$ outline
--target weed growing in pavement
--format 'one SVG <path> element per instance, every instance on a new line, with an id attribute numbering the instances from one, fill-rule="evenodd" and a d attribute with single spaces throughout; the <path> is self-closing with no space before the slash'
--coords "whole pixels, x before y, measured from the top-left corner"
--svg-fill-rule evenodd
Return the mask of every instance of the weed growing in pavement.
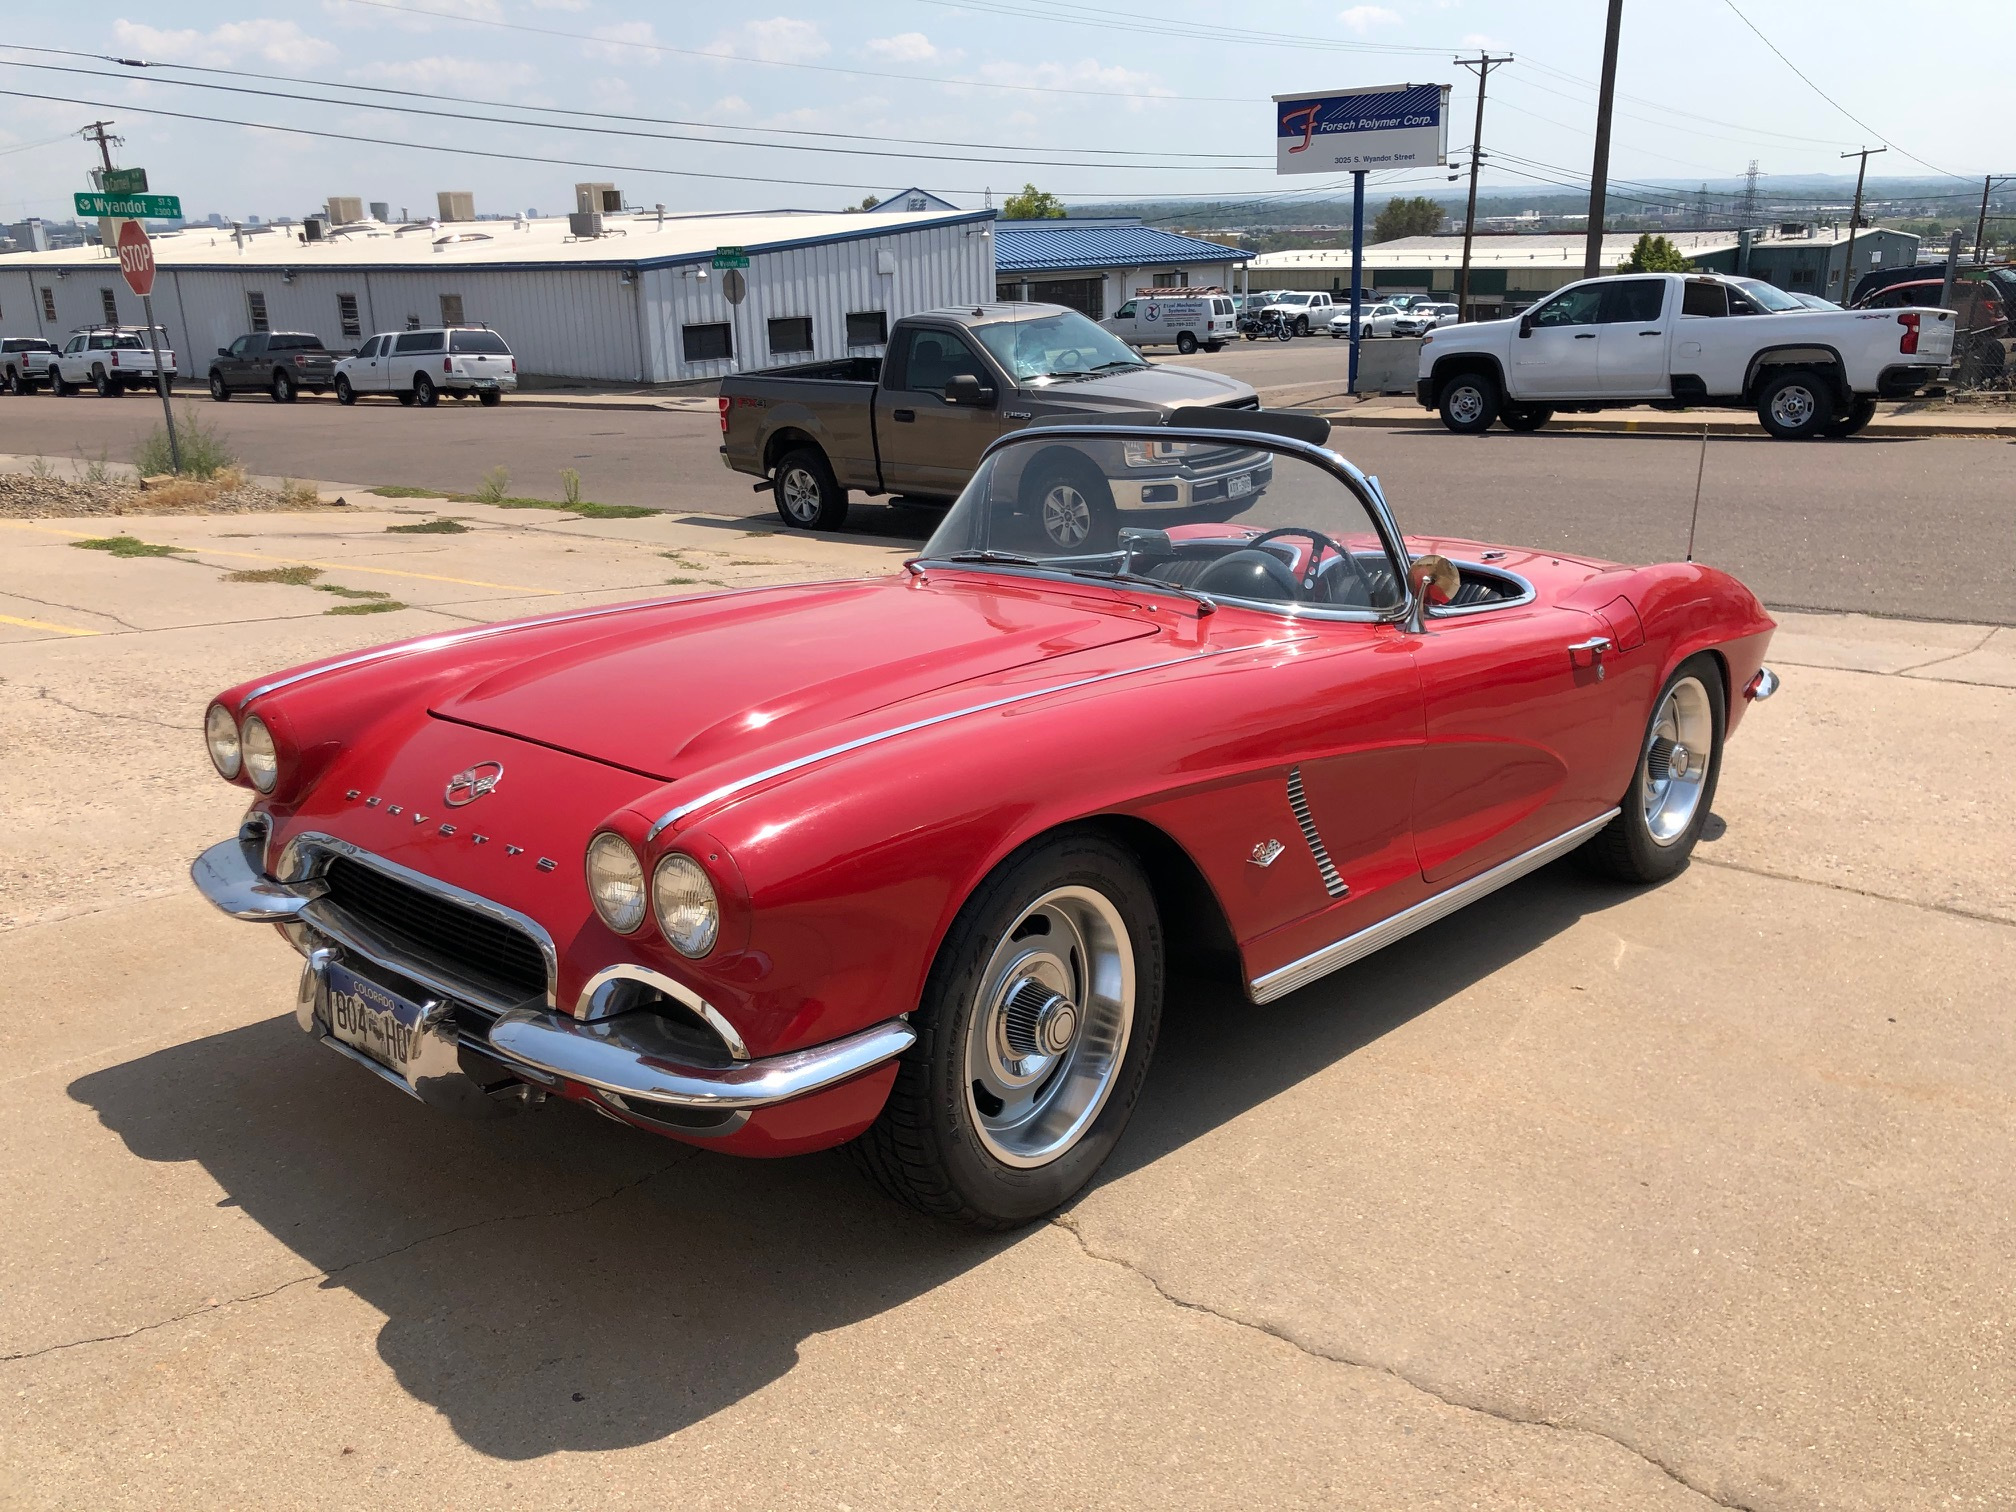
<path id="1" fill-rule="evenodd" d="M 237 465 L 239 460 L 223 436 L 203 423 L 196 410 L 186 404 L 176 423 L 184 476 L 208 480 Z M 165 427 L 157 426 L 139 445 L 132 460 L 142 477 L 174 472 L 174 459 Z"/>
<path id="2" fill-rule="evenodd" d="M 444 517 L 418 522 L 384 527 L 388 533 L 467 533 L 468 527 L 456 519 Z"/>
<path id="3" fill-rule="evenodd" d="M 159 509 L 196 508 L 210 503 L 220 496 L 243 486 L 247 480 L 241 469 L 230 467 L 221 470 L 207 480 L 184 475 L 147 490 L 147 499 L 151 507 Z"/>
<path id="4" fill-rule="evenodd" d="M 646 507 L 615 505 L 586 501 L 571 504 L 527 497 L 511 496 L 486 501 L 505 508 L 539 509 L 572 514 L 582 518 L 611 519 L 648 517 L 660 512 Z"/>
<path id="5" fill-rule="evenodd" d="M 386 599 L 376 601 L 341 604 L 324 611 L 326 615 L 359 615 L 400 610 L 409 606 L 397 601 Z"/>
<path id="6" fill-rule="evenodd" d="M 577 506 L 581 503 L 581 478 L 578 470 L 570 468 L 560 470 L 564 501 L 569 508 Z"/>
<path id="7" fill-rule="evenodd" d="M 454 498 L 436 490 L 400 485 L 379 485 L 367 491 L 375 496 L 391 498 Z"/>
<path id="8" fill-rule="evenodd" d="M 319 491 L 309 482 L 283 477 L 279 491 L 285 507 L 292 509 L 316 507 L 320 501 Z"/>
<path id="9" fill-rule="evenodd" d="M 304 565 L 292 565 L 281 567 L 233 571 L 225 575 L 224 581 L 239 583 L 270 583 L 303 586 L 311 585 L 321 575 L 322 569 Z"/>
<path id="10" fill-rule="evenodd" d="M 76 548 L 103 551 L 119 557 L 167 557 L 182 553 L 184 548 L 145 542 L 127 535 L 79 540 L 70 543 Z"/>
<path id="11" fill-rule="evenodd" d="M 675 585 L 703 583 L 708 580 L 695 577 L 685 576 L 676 576 L 663 580 L 668 585 Z"/>
<path id="12" fill-rule="evenodd" d="M 37 455 L 30 460 L 29 471 L 31 475 L 40 479 L 47 479 L 53 476 L 53 467 L 45 456 Z"/>
<path id="13" fill-rule="evenodd" d="M 110 481 L 110 475 L 108 455 L 102 448 L 96 458 L 86 458 L 79 447 L 75 474 L 88 484 L 101 485 Z"/>
<path id="14" fill-rule="evenodd" d="M 442 499 L 456 503 L 482 503 L 504 508 L 539 509 L 573 514 L 583 518 L 609 519 L 640 518 L 656 515 L 659 511 L 647 507 L 603 504 L 579 499 L 579 476 L 571 469 L 563 470 L 562 481 L 570 496 L 562 501 L 504 494 L 501 489 L 508 485 L 508 471 L 500 466 L 486 477 L 483 489 L 474 494 L 443 494 L 438 491 L 399 485 L 381 485 L 368 490 L 371 494 L 385 498 Z M 497 485 L 496 493 L 490 492 L 493 479 Z M 573 483 L 568 482 L 568 474 L 573 474 Z"/>
<path id="15" fill-rule="evenodd" d="M 327 583 L 317 583 L 312 585 L 319 591 L 349 599 L 364 600 L 386 600 L 391 596 L 387 593 L 373 590 L 360 590 L 340 585 Z"/>
<path id="16" fill-rule="evenodd" d="M 496 505 L 506 498 L 510 477 L 508 469 L 501 464 L 490 469 L 486 474 L 476 493 L 476 499 L 480 502 Z"/>

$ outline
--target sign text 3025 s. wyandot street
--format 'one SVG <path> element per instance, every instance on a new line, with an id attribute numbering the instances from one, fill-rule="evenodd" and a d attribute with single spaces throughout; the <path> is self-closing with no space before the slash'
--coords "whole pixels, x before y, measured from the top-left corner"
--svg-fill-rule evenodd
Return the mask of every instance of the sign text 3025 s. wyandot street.
<path id="1" fill-rule="evenodd" d="M 1410 84 L 1275 97 L 1277 152 L 1277 170 L 1282 173 L 1337 173 L 1420 167 L 1445 164 L 1450 85 Z"/>

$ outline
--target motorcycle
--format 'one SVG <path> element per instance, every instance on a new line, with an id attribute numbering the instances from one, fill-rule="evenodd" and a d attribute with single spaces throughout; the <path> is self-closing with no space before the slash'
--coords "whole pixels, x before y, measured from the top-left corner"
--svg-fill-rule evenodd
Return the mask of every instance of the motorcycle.
<path id="1" fill-rule="evenodd" d="M 1293 340 L 1294 332 L 1290 320 L 1281 311 L 1270 309 L 1240 315 L 1238 325 L 1241 334 L 1248 340 L 1259 340 L 1271 338 L 1285 342 Z"/>

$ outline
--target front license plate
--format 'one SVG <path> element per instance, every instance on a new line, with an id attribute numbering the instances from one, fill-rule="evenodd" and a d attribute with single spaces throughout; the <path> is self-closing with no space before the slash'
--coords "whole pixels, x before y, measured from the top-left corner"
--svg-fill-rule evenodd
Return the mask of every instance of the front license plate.
<path id="1" fill-rule="evenodd" d="M 327 968 L 330 1026 L 334 1038 L 391 1069 L 404 1073 L 421 1048 L 426 1009 L 338 965 L 332 964 Z"/>
<path id="2" fill-rule="evenodd" d="M 1227 497 L 1232 498 L 1241 497 L 1251 492 L 1253 485 L 1251 474 L 1240 474 L 1229 477 L 1227 481 Z"/>

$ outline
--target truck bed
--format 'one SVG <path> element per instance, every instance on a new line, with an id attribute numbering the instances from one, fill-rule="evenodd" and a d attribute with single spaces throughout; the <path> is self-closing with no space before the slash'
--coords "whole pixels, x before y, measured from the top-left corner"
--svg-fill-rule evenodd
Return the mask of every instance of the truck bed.
<path id="1" fill-rule="evenodd" d="M 834 381 L 873 385 L 879 382 L 883 359 L 879 357 L 853 357 L 841 359 L 780 366 L 757 370 L 743 376 L 756 378 Z"/>

